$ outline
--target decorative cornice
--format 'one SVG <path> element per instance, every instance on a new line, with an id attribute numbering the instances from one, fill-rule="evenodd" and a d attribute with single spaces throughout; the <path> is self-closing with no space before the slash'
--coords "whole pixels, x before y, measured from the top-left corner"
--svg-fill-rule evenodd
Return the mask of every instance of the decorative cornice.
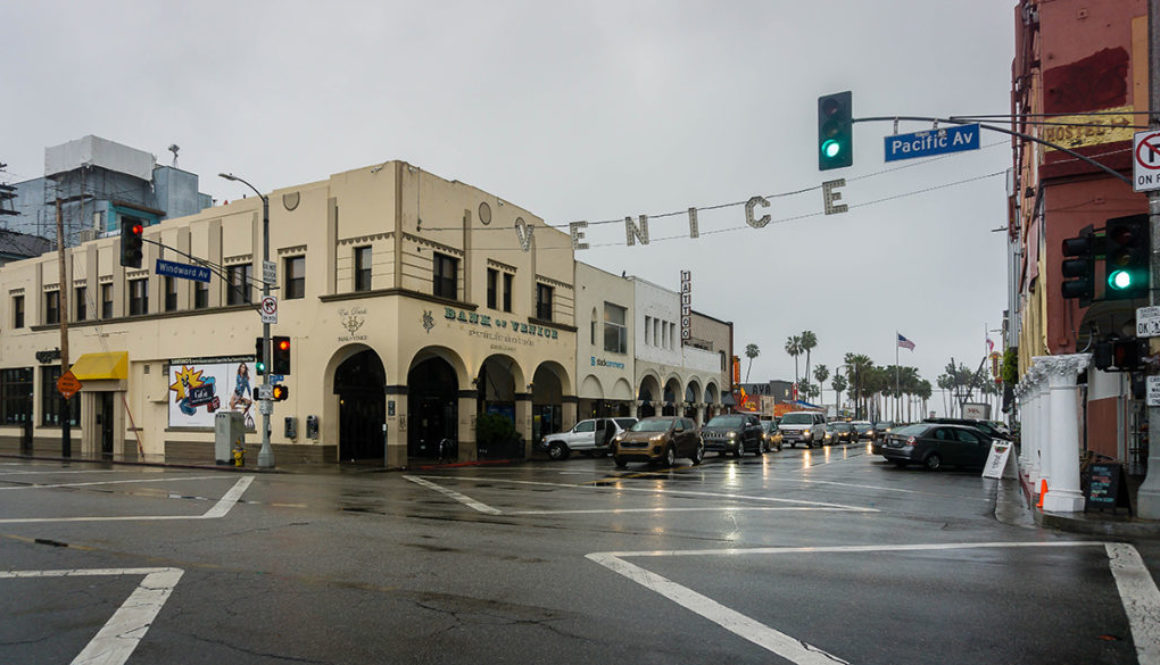
<path id="1" fill-rule="evenodd" d="M 464 255 L 464 250 L 456 248 L 408 233 L 403 233 L 402 238 L 413 242 L 418 245 L 423 246 L 453 255 L 462 258 Z"/>
<path id="2" fill-rule="evenodd" d="M 515 274 L 518 268 L 489 258 L 487 260 L 487 266 Z"/>
<path id="3" fill-rule="evenodd" d="M 278 248 L 277 252 L 279 256 L 282 256 L 306 253 L 308 245 L 304 244 L 282 248 Z"/>
<path id="4" fill-rule="evenodd" d="M 544 276 L 537 274 L 535 279 L 539 282 L 565 289 L 573 290 L 573 286 L 570 284 Z"/>
<path id="5" fill-rule="evenodd" d="M 391 239 L 394 235 L 393 231 L 342 239 L 338 240 L 338 246 L 346 246 Z"/>

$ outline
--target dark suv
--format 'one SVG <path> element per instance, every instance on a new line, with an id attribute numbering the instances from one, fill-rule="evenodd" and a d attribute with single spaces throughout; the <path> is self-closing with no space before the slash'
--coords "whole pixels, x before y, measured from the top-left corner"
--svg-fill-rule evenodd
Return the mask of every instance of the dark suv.
<path id="1" fill-rule="evenodd" d="M 752 452 L 759 455 L 765 451 L 764 434 L 758 416 L 753 414 L 722 414 L 714 417 L 702 427 L 702 436 L 706 451 L 716 451 L 723 454 L 730 452 L 736 457 L 740 457 L 746 452 Z"/>

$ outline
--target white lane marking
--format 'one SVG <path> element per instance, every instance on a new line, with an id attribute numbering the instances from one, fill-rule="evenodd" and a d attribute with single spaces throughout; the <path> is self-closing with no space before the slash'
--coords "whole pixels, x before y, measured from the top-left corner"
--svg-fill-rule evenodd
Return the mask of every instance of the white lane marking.
<path id="1" fill-rule="evenodd" d="M 92 474 L 103 474 L 124 472 L 117 470 L 100 470 L 96 469 L 80 470 L 59 470 L 29 471 L 0 471 L 0 476 L 17 475 L 39 475 Z"/>
<path id="2" fill-rule="evenodd" d="M 807 506 L 722 506 L 716 507 L 628 508 L 563 510 L 534 510 L 506 511 L 504 515 L 548 515 L 571 514 L 608 514 L 631 513 L 699 512 L 728 512 L 751 511 L 795 511 L 818 512 L 849 512 L 846 508 L 819 507 Z"/>
<path id="3" fill-rule="evenodd" d="M 1143 563 L 1138 551 L 1131 544 L 1117 543 L 1106 543 L 1106 549 L 1110 568 L 1117 585 L 1129 622 L 1138 660 L 1141 665 L 1155 665 L 1160 662 L 1160 591 Z"/>
<path id="4" fill-rule="evenodd" d="M 183 574 L 182 568 L 89 569 L 30 571 L 0 571 L 0 579 L 122 575 L 144 575 L 143 580 L 76 657 L 71 661 L 72 665 L 120 665 L 126 662 L 148 630 Z"/>
<path id="5" fill-rule="evenodd" d="M 798 665 L 832 665 L 849 662 L 758 622 L 707 597 L 668 579 L 606 553 L 592 553 L 588 558 L 667 598 L 739 636 L 756 644 Z"/>
<path id="6" fill-rule="evenodd" d="M 494 515 L 499 515 L 503 513 L 500 510 L 487 505 L 458 492 L 444 487 L 420 477 L 404 475 L 405 479 L 443 494 L 472 508 L 482 513 Z"/>
<path id="7" fill-rule="evenodd" d="M 0 491 L 7 490 L 56 489 L 56 488 L 79 487 L 115 484 L 133 484 L 167 482 L 176 482 L 220 478 L 221 476 L 206 475 L 208 476 L 185 476 L 181 477 L 99 481 L 95 481 L 72 483 L 40 484 L 36 484 L 0 487 Z"/>
<path id="8" fill-rule="evenodd" d="M 847 662 L 802 641 L 793 638 L 726 607 L 707 597 L 633 564 L 623 561 L 624 557 L 684 556 L 867 552 L 933 551 L 990 548 L 1050 548 L 1104 546 L 1125 612 L 1128 617 L 1140 665 L 1160 665 L 1160 593 L 1134 546 L 1129 544 L 1086 541 L 1062 541 L 1058 542 L 1002 542 L 851 546 L 735 548 L 707 550 L 666 550 L 627 552 L 600 552 L 588 554 L 587 558 L 650 589 L 738 635 L 798 665 L 830 665 Z"/>
<path id="9" fill-rule="evenodd" d="M 663 488 L 618 487 L 609 485 L 555 483 L 538 481 L 530 481 L 472 476 L 425 476 L 429 478 L 452 479 L 458 481 L 491 482 L 592 490 L 627 492 L 641 492 L 655 494 L 667 494 L 677 496 L 700 496 L 704 497 L 762 501 L 809 506 L 826 507 L 859 512 L 880 512 L 879 509 L 832 503 L 761 496 L 708 492 Z M 616 482 L 611 480 L 595 482 Z"/>
<path id="10" fill-rule="evenodd" d="M 231 489 L 208 510 L 202 515 L 164 515 L 142 516 L 96 516 L 74 517 L 40 518 L 0 518 L 0 524 L 55 523 L 80 522 L 144 521 L 159 521 L 213 519 L 221 518 L 228 514 L 241 496 L 254 480 L 254 476 L 242 476 Z M 210 476 L 206 478 L 215 478 L 215 476 Z"/>

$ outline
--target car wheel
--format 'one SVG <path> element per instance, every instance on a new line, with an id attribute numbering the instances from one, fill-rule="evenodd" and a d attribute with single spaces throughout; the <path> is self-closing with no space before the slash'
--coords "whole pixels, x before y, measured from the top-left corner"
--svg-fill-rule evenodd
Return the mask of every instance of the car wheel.
<path id="1" fill-rule="evenodd" d="M 673 444 L 670 444 L 667 448 L 665 452 L 665 456 L 664 460 L 666 467 L 671 467 L 675 466 L 677 457 L 675 448 Z"/>
<path id="2" fill-rule="evenodd" d="M 694 465 L 700 465 L 704 458 L 704 446 L 703 442 L 698 442 L 694 450 L 693 454 L 690 458 Z"/>
<path id="3" fill-rule="evenodd" d="M 625 468 L 628 463 L 626 458 L 619 456 L 614 456 L 614 463 L 617 468 Z"/>
<path id="4" fill-rule="evenodd" d="M 566 445 L 561 442 L 556 441 L 549 444 L 548 451 L 549 458 L 553 460 L 563 460 L 567 459 L 569 455 L 569 451 Z"/>
<path id="5" fill-rule="evenodd" d="M 732 452 L 733 458 L 740 458 L 743 456 L 744 450 L 743 444 L 739 444 Z"/>
<path id="6" fill-rule="evenodd" d="M 941 467 L 941 457 L 936 453 L 932 453 L 924 459 L 924 464 L 927 469 L 932 471 L 937 470 Z"/>

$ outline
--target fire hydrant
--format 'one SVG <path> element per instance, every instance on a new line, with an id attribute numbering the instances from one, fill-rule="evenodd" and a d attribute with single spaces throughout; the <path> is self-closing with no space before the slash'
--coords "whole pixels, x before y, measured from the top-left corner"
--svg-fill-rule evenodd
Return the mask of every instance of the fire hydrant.
<path id="1" fill-rule="evenodd" d="M 245 448 L 241 445 L 240 440 L 236 440 L 233 450 L 234 466 L 239 467 L 243 467 L 245 464 Z"/>

